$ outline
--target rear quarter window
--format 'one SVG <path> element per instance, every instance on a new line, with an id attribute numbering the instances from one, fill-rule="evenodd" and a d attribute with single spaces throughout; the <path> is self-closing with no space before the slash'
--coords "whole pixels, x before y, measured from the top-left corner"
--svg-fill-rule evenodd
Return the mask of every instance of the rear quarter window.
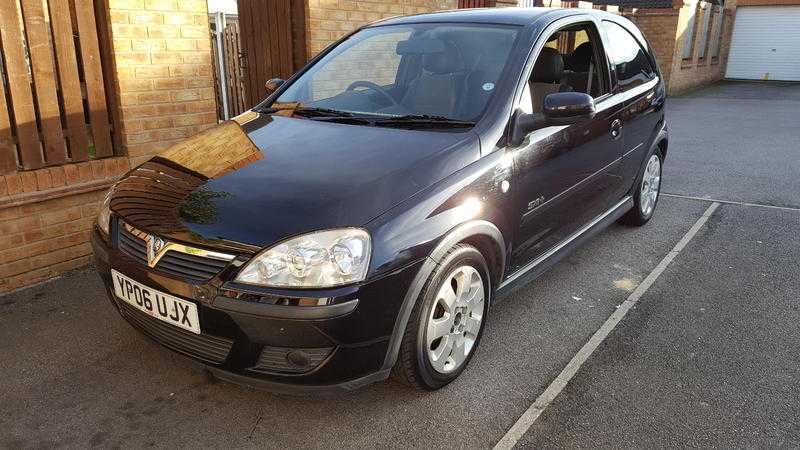
<path id="1" fill-rule="evenodd" d="M 621 90 L 625 91 L 654 79 L 657 75 L 647 52 L 632 34 L 619 24 L 604 20 L 603 26 L 608 42 L 608 55 L 616 73 L 617 83 Z"/>

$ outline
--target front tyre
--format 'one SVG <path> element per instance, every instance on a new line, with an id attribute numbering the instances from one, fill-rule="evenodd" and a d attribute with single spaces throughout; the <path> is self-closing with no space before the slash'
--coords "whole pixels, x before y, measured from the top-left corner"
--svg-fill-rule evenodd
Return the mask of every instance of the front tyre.
<path id="1" fill-rule="evenodd" d="M 465 368 L 478 347 L 485 323 L 492 292 L 486 262 L 481 253 L 474 247 L 460 243 L 448 252 L 430 276 L 410 316 L 403 338 L 395 371 L 398 378 L 410 385 L 427 390 L 439 389 L 457 378 Z"/>
<path id="2" fill-rule="evenodd" d="M 638 181 L 634 195 L 634 207 L 622 217 L 621 221 L 626 224 L 636 226 L 641 226 L 647 223 L 653 216 L 659 198 L 661 183 L 661 175 L 662 161 L 660 153 L 655 153 L 650 156 Z"/>

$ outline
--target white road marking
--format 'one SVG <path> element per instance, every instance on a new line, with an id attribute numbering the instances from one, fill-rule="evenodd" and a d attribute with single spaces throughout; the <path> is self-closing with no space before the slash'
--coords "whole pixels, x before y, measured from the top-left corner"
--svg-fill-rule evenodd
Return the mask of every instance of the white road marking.
<path id="1" fill-rule="evenodd" d="M 800 208 L 792 207 L 787 207 L 770 205 L 754 203 L 731 201 L 684 195 L 665 193 L 661 192 L 660 195 L 670 197 L 686 199 L 720 203 L 721 204 L 728 204 L 749 207 L 753 207 L 774 209 L 792 211 L 800 211 Z"/>
<path id="2" fill-rule="evenodd" d="M 512 449 L 544 411 L 566 386 L 582 366 L 611 332 L 645 293 L 673 260 L 693 238 L 719 206 L 720 202 L 714 201 L 674 247 L 659 263 L 616 310 L 591 337 L 538 398 L 520 417 L 495 446 L 494 450 L 501 450 Z"/>

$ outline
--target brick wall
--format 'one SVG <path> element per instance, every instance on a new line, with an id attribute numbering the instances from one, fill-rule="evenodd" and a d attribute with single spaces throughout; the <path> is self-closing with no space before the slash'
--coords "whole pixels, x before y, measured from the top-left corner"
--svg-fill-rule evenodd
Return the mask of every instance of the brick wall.
<path id="1" fill-rule="evenodd" d="M 458 0 L 310 0 L 306 0 L 308 8 L 306 26 L 307 47 L 309 59 L 344 35 L 361 26 L 380 19 L 394 16 L 426 13 L 441 10 L 456 9 Z"/>
<path id="2" fill-rule="evenodd" d="M 41 281 L 90 263 L 91 251 L 88 241 L 102 197 L 108 188 L 118 177 L 154 154 L 216 123 L 216 106 L 214 97 L 208 20 L 205 0 L 108 0 L 113 59 L 112 71 L 114 88 L 118 101 L 118 132 L 122 148 L 117 153 L 127 152 L 128 156 L 111 158 L 17 173 L 0 177 L 0 293 Z"/>
<path id="3" fill-rule="evenodd" d="M 115 178 L 130 169 L 128 157 L 116 157 L 87 162 L 18 173 L 0 177 L 0 293 L 47 279 L 66 271 L 86 265 L 91 261 L 91 251 L 88 242 L 89 234 L 94 224 L 98 208 L 106 189 Z"/>
<path id="4" fill-rule="evenodd" d="M 733 18 L 729 10 L 724 10 L 706 2 L 698 2 L 696 6 L 684 4 L 680 11 L 675 49 L 668 92 L 672 95 L 680 94 L 703 85 L 718 81 L 724 77 L 725 69 L 732 30 Z M 696 8 L 694 12 L 694 21 L 693 47 L 692 58 L 683 59 L 684 33 L 691 17 L 693 8 Z M 720 48 L 719 57 L 713 58 L 710 54 L 717 24 L 713 19 L 715 14 L 724 14 L 724 19 L 721 24 L 723 28 L 720 38 Z M 706 41 L 703 41 L 702 24 L 703 15 L 709 7 L 712 11 L 712 17 L 708 32 Z M 702 48 L 706 49 L 704 57 L 699 57 Z"/>
<path id="5" fill-rule="evenodd" d="M 634 22 L 646 37 L 654 52 L 662 74 L 668 84 L 671 76 L 673 62 L 675 55 L 676 34 L 677 30 L 679 15 L 679 10 L 675 9 L 638 9 L 634 15 L 625 15 Z"/>
<path id="6" fill-rule="evenodd" d="M 135 164 L 181 140 L 217 123 L 212 68 L 207 5 L 205 0 L 109 0 L 111 28 L 118 81 L 117 88 L 121 106 L 122 144 Z"/>
<path id="7" fill-rule="evenodd" d="M 722 9 L 709 3 L 702 1 L 693 6 L 689 1 L 675 0 L 671 9 L 640 9 L 624 14 L 638 25 L 647 38 L 653 48 L 659 63 L 660 68 L 668 86 L 668 94 L 673 95 L 680 94 L 703 85 L 718 81 L 724 77 L 733 23 L 732 8 Z M 692 58 L 683 59 L 684 37 L 691 19 L 694 19 L 693 46 Z M 718 23 L 714 20 L 715 14 L 724 14 L 720 39 L 719 57 L 712 57 L 711 53 Z M 703 42 L 702 23 L 703 14 L 706 8 L 713 8 L 706 40 Z M 701 48 L 706 48 L 705 57 L 700 58 Z"/>

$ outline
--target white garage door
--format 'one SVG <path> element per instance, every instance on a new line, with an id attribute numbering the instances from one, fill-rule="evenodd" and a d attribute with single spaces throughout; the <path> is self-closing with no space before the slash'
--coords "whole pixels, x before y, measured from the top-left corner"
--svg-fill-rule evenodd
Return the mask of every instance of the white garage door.
<path id="1" fill-rule="evenodd" d="M 770 80 L 800 81 L 800 6 L 771 6 L 767 7 L 743 7 L 737 8 L 726 75 L 727 78 Z"/>

